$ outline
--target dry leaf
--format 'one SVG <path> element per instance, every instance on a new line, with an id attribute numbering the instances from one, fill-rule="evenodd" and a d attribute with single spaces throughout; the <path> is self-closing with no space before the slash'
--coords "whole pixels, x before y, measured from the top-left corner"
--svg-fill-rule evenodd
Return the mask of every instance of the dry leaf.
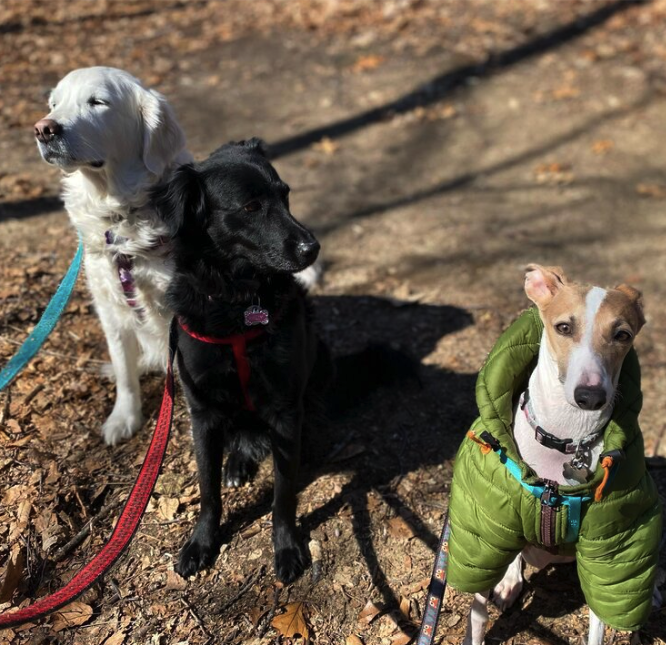
<path id="1" fill-rule="evenodd" d="M 165 590 L 182 590 L 186 589 L 188 585 L 187 581 L 174 571 L 169 570 L 166 572 L 165 585 Z"/>
<path id="2" fill-rule="evenodd" d="M 75 601 L 66 606 L 55 613 L 52 625 L 52 631 L 58 632 L 66 628 L 81 625 L 85 623 L 92 617 L 93 611 L 91 606 L 81 602 Z"/>
<path id="3" fill-rule="evenodd" d="M 390 638 L 391 645 L 406 645 L 412 641 L 412 637 L 401 631 L 399 632 Z"/>
<path id="4" fill-rule="evenodd" d="M 393 537 L 399 539 L 409 539 L 414 538 L 415 534 L 411 526 L 400 516 L 396 516 L 388 521 L 388 533 Z"/>
<path id="5" fill-rule="evenodd" d="M 366 604 L 363 609 L 360 613 L 358 617 L 358 622 L 365 624 L 370 624 L 377 616 L 383 609 L 377 605 L 369 600 Z"/>
<path id="6" fill-rule="evenodd" d="M 164 521 L 170 521 L 174 519 L 179 505 L 179 501 L 177 498 L 165 497 L 160 497 L 157 507 L 158 514 Z"/>
<path id="7" fill-rule="evenodd" d="M 358 58 L 351 68 L 355 72 L 361 72 L 375 69 L 381 65 L 385 60 L 385 56 L 375 55 L 363 55 Z"/>
<path id="8" fill-rule="evenodd" d="M 648 197 L 657 198 L 662 198 L 666 197 L 666 186 L 654 183 L 640 183 L 636 185 L 636 192 L 640 195 Z"/>
<path id="9" fill-rule="evenodd" d="M 599 140 L 594 142 L 592 146 L 592 150 L 595 154 L 602 155 L 607 153 L 611 151 L 614 147 L 614 142 L 611 140 Z"/>
<path id="10" fill-rule="evenodd" d="M 0 603 L 10 602 L 15 590 L 23 577 L 24 557 L 24 551 L 21 549 L 9 559 L 4 579 L 0 588 Z"/>
<path id="11" fill-rule="evenodd" d="M 345 641 L 345 645 L 364 645 L 363 641 L 357 636 L 355 635 L 349 635 L 351 636 L 347 636 Z"/>
<path id="12" fill-rule="evenodd" d="M 121 645 L 124 643 L 125 637 L 124 631 L 118 631 L 103 642 L 103 645 Z"/>
<path id="13" fill-rule="evenodd" d="M 453 627 L 459 623 L 461 619 L 461 615 L 459 614 L 453 614 L 447 621 L 447 627 L 451 628 L 452 627 Z"/>
<path id="14" fill-rule="evenodd" d="M 333 154 L 340 148 L 340 144 L 334 141 L 328 137 L 324 137 L 318 142 L 313 145 L 313 149 L 323 152 L 329 155 Z"/>
<path id="15" fill-rule="evenodd" d="M 305 639 L 309 638 L 309 630 L 306 619 L 305 610 L 305 604 L 302 602 L 288 603 L 284 608 L 285 610 L 282 614 L 275 616 L 271 622 L 272 627 L 276 629 L 282 636 L 289 637 L 300 636 Z"/>
<path id="16" fill-rule="evenodd" d="M 400 600 L 400 612 L 408 619 L 409 619 L 410 613 L 411 608 L 409 600 L 403 596 L 402 596 Z"/>

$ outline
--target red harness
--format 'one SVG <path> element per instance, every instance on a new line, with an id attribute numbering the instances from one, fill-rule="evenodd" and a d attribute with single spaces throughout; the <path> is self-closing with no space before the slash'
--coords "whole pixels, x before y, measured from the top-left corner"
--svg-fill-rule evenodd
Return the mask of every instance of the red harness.
<path id="1" fill-rule="evenodd" d="M 265 328 L 258 328 L 250 329 L 242 333 L 232 335 L 225 337 L 214 337 L 201 335 L 194 332 L 180 319 L 178 319 L 179 326 L 191 337 L 202 342 L 213 344 L 231 345 L 234 357 L 237 372 L 244 401 L 243 404 L 244 409 L 251 411 L 255 411 L 255 407 L 248 391 L 248 387 L 251 371 L 249 360 L 247 356 L 246 349 L 247 341 L 252 340 L 264 334 Z"/>

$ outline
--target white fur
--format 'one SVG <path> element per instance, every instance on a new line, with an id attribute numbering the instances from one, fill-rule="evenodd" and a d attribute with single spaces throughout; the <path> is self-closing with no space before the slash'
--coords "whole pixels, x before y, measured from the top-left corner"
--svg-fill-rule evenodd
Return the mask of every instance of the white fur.
<path id="1" fill-rule="evenodd" d="M 37 143 L 43 158 L 64 170 L 63 193 L 66 208 L 84 243 L 86 276 L 107 341 L 116 382 L 117 396 L 113 411 L 102 427 L 105 440 L 110 445 L 130 436 L 142 425 L 141 398 L 139 383 L 139 359 L 144 369 L 163 369 L 165 365 L 170 314 L 165 305 L 165 291 L 172 272 L 171 264 L 165 260 L 163 248 L 154 248 L 157 239 L 167 232 L 147 205 L 149 189 L 172 167 L 190 161 L 192 156 L 185 150 L 185 137 L 164 97 L 143 87 L 139 80 L 124 71 L 103 67 L 74 70 L 63 78 L 51 94 L 48 118 L 56 121 L 64 128 L 53 144 Z M 133 255 L 137 302 L 142 310 L 142 317 L 128 305 L 119 281 L 113 253 Z M 120 245 L 108 246 L 104 240 L 107 229 L 128 240 Z M 90 105 L 91 98 L 109 105 Z"/>
<path id="2" fill-rule="evenodd" d="M 139 371 L 165 369 L 171 312 L 166 307 L 165 294 L 173 269 L 163 249 L 154 245 L 167 232 L 148 203 L 148 190 L 174 167 L 193 160 L 185 147 L 185 136 L 165 98 L 156 91 L 145 88 L 140 81 L 125 71 L 107 67 L 92 67 L 75 70 L 61 80 L 50 96 L 48 117 L 63 126 L 62 134 L 48 143 L 38 142 L 38 147 L 44 160 L 63 169 L 63 198 L 71 220 L 81 235 L 85 250 L 85 271 L 94 302 L 107 340 L 117 392 L 115 405 L 102 430 L 105 441 L 111 445 L 131 436 L 142 424 Z M 113 258 L 116 252 L 132 256 L 137 308 L 130 307 L 122 290 Z M 319 280 L 321 269 L 317 264 L 296 276 L 308 289 Z M 127 241 L 110 246 L 104 241 L 107 229 Z"/>
<path id="3" fill-rule="evenodd" d="M 580 342 L 571 352 L 564 386 L 567 399 L 572 406 L 576 405 L 574 393 L 577 386 L 602 386 L 606 393 L 606 398 L 609 402 L 613 400 L 614 384 L 612 379 L 593 347 L 595 318 L 607 294 L 607 290 L 597 287 L 592 287 L 587 293 L 585 301 L 586 307 L 584 332 Z"/>

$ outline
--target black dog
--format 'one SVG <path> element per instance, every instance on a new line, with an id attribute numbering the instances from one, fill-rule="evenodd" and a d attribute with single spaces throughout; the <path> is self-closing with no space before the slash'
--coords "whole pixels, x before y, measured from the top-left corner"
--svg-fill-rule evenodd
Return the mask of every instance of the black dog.
<path id="1" fill-rule="evenodd" d="M 185 578 L 214 563 L 220 543 L 222 457 L 225 449 L 229 452 L 224 474 L 226 485 L 238 486 L 255 474 L 258 462 L 272 450 L 274 463 L 273 539 L 276 577 L 287 583 L 300 577 L 308 563 L 308 554 L 296 527 L 296 488 L 304 417 L 309 409 L 314 409 L 333 373 L 328 352 L 315 334 L 304 292 L 292 275 L 314 263 L 320 247 L 313 234 L 291 216 L 288 199 L 289 189 L 266 158 L 262 142 L 256 139 L 222 146 L 204 162 L 180 167 L 153 195 L 155 207 L 171 230 L 176 272 L 168 290 L 168 301 L 178 320 L 178 369 L 191 412 L 201 498 L 201 511 L 193 533 L 181 550 L 177 571 Z"/>

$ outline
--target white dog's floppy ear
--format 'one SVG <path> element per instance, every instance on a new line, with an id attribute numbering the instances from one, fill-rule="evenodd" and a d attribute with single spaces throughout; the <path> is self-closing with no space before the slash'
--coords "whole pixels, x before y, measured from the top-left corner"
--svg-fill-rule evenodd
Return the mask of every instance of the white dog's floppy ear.
<path id="1" fill-rule="evenodd" d="M 541 309 L 548 305 L 555 295 L 568 281 L 561 267 L 546 267 L 535 264 L 531 264 L 526 267 L 525 284 L 525 292 L 529 299 L 533 302 Z"/>
<path id="2" fill-rule="evenodd" d="M 160 176 L 176 155 L 184 149 L 186 143 L 184 133 L 177 121 L 174 113 L 164 96 L 153 90 L 141 89 L 140 107 L 144 125 L 143 142 L 143 161 L 147 169 L 155 175 Z"/>

